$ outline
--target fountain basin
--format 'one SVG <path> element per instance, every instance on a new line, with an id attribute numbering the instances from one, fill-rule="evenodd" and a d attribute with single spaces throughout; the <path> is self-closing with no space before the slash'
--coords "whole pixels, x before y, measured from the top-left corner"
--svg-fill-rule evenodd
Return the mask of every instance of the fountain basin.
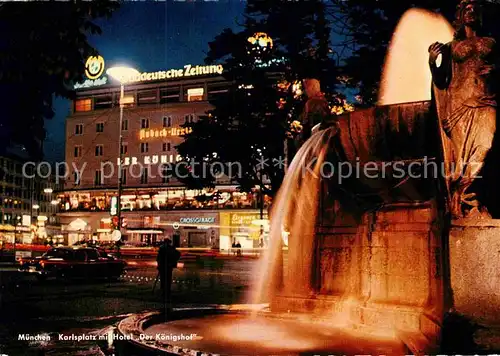
<path id="1" fill-rule="evenodd" d="M 134 353 L 149 355 L 165 354 L 171 355 L 303 355 L 340 353 L 345 355 L 364 354 L 376 354 L 397 355 L 408 354 L 408 349 L 402 340 L 394 335 L 375 335 L 365 328 L 357 329 L 351 325 L 341 325 L 333 320 L 304 314 L 280 313 L 271 313 L 263 308 L 255 313 L 249 305 L 231 306 L 220 305 L 200 308 L 174 309 L 167 322 L 160 312 L 154 312 L 135 315 L 123 320 L 117 327 L 118 337 L 122 339 L 117 341 L 117 354 L 122 355 Z"/>

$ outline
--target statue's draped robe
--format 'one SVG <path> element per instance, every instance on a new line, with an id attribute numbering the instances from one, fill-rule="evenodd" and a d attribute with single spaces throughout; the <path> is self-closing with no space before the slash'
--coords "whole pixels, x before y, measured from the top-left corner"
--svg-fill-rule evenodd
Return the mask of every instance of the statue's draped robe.
<path id="1" fill-rule="evenodd" d="M 496 128 L 496 103 L 494 95 L 490 92 L 488 80 L 491 75 L 478 73 L 488 64 L 487 59 L 493 52 L 494 40 L 487 38 L 478 39 L 447 43 L 443 51 L 441 65 L 433 69 L 433 93 L 440 125 L 448 186 L 452 213 L 458 217 L 463 216 L 462 208 L 471 209 L 475 207 L 480 209 L 484 212 L 471 185 L 482 169 L 486 155 L 491 148 Z"/>

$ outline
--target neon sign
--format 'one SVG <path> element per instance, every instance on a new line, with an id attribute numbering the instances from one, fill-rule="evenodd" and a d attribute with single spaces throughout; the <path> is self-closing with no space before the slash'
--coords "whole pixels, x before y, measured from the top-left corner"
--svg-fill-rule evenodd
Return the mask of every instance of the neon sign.
<path id="1" fill-rule="evenodd" d="M 186 224 L 193 223 L 215 223 L 215 217 L 181 217 L 179 221 L 181 223 L 188 223 Z"/>
<path id="2" fill-rule="evenodd" d="M 87 59 L 87 60 L 85 64 L 85 75 L 86 75 L 88 79 L 93 80 L 97 79 L 103 74 L 104 70 L 105 64 L 104 60 L 102 56 L 92 56 Z"/>
<path id="3" fill-rule="evenodd" d="M 162 155 L 144 156 L 143 159 L 142 164 L 147 165 L 166 164 L 180 162 L 183 158 L 179 155 L 175 155 L 169 154 L 171 155 Z M 123 166 L 133 166 L 139 164 L 139 157 L 124 157 L 122 160 Z M 117 158 L 117 165 L 120 166 L 120 158 Z"/>
<path id="4" fill-rule="evenodd" d="M 183 67 L 183 69 L 172 69 L 164 71 L 150 72 L 146 72 L 128 77 L 122 78 L 122 82 L 127 83 L 170 79 L 197 76 L 215 74 L 222 74 L 224 69 L 222 65 L 193 66 L 189 64 Z"/>
<path id="5" fill-rule="evenodd" d="M 201 76 L 206 75 L 222 74 L 224 70 L 223 65 L 203 65 L 205 66 L 187 64 L 182 69 L 174 69 L 152 72 L 146 72 L 131 76 L 122 78 L 121 81 L 124 83 L 131 83 L 162 80 Z M 89 57 L 85 66 L 85 73 L 88 79 L 81 83 L 74 84 L 74 89 L 89 88 L 108 84 L 108 78 L 102 75 L 104 71 L 104 58 L 100 57 Z"/>
<path id="6" fill-rule="evenodd" d="M 85 74 L 87 78 L 84 82 L 80 83 L 74 83 L 74 90 L 85 88 L 87 88 L 105 85 L 108 83 L 108 78 L 105 76 L 101 76 L 104 72 L 105 66 L 104 58 L 101 56 L 91 56 L 86 60 L 85 65 Z"/>
<path id="7" fill-rule="evenodd" d="M 162 138 L 185 135 L 192 132 L 192 128 L 191 127 L 187 128 L 174 128 L 152 129 L 140 129 L 139 136 L 140 140 Z"/>

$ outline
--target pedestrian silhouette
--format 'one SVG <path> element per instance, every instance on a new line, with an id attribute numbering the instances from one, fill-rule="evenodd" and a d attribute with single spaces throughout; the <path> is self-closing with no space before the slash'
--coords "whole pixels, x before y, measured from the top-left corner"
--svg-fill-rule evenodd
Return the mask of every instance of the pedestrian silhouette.
<path id="1" fill-rule="evenodd" d="M 165 239 L 160 247 L 158 251 L 157 260 L 157 266 L 160 278 L 160 287 L 162 291 L 164 303 L 165 303 L 165 312 L 168 312 L 171 308 L 171 289 L 173 273 L 173 269 L 176 268 L 180 257 L 180 252 L 173 246 L 170 239 Z"/>

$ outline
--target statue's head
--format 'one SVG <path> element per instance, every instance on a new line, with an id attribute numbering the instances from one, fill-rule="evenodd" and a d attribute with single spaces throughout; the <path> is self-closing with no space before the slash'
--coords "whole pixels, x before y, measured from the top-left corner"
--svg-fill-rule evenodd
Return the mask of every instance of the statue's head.
<path id="1" fill-rule="evenodd" d="M 456 18 L 454 23 L 455 31 L 455 38 L 461 38 L 465 37 L 464 30 L 466 26 L 480 28 L 482 25 L 482 8 L 479 0 L 462 0 L 457 7 Z"/>
<path id="2" fill-rule="evenodd" d="M 316 96 L 321 93 L 321 89 L 319 80 L 310 78 L 308 79 L 304 79 L 303 83 L 307 97 L 311 98 L 312 97 Z"/>

